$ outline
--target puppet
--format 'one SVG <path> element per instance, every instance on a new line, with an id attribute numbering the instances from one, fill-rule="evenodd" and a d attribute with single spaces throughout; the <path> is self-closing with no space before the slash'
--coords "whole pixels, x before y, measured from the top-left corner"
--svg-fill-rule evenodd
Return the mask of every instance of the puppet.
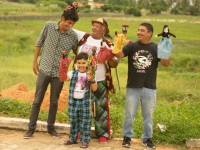
<path id="1" fill-rule="evenodd" d="M 87 63 L 87 73 L 89 84 L 93 84 L 91 83 L 96 82 L 95 79 L 95 72 L 97 69 L 98 60 L 95 54 L 96 54 L 96 49 L 98 49 L 94 46 L 92 49 L 92 53 L 89 57 Z M 92 90 L 90 85 L 90 111 L 91 113 L 95 118 L 96 114 L 96 106 L 95 102 L 96 101 L 92 102 Z M 92 110 L 93 107 L 93 112 Z"/>
<path id="2" fill-rule="evenodd" d="M 71 58 L 67 58 L 64 53 L 63 51 L 62 58 L 60 61 L 59 74 L 59 79 L 62 83 L 63 82 L 67 79 L 67 74 L 70 63 L 72 59 Z"/>
<path id="3" fill-rule="evenodd" d="M 174 34 L 170 33 L 170 31 L 168 25 L 164 25 L 162 33 L 156 35 L 156 37 L 160 37 L 159 36 L 170 38 L 168 37 L 173 36 L 175 39 L 176 37 Z"/>
<path id="4" fill-rule="evenodd" d="M 170 36 L 173 36 L 175 39 L 176 37 L 174 34 L 170 33 L 168 25 L 164 25 L 162 33 L 156 35 L 156 37 L 162 36 L 162 38 L 158 44 L 158 55 L 157 53 L 158 58 L 163 59 L 168 59 L 170 55 L 173 48 L 172 42 L 170 38 Z"/>
<path id="5" fill-rule="evenodd" d="M 115 32 L 114 43 L 114 48 L 112 52 L 114 54 L 116 54 L 122 51 L 123 46 L 129 43 L 130 43 L 130 41 L 126 39 L 127 31 L 129 26 L 127 25 L 122 25 L 122 33 L 120 34 L 119 35 L 117 31 Z"/>

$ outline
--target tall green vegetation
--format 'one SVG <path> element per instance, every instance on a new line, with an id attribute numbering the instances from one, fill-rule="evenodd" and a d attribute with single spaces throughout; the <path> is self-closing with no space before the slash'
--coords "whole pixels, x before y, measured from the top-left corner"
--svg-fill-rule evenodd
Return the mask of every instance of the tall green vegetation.
<path id="1" fill-rule="evenodd" d="M 105 5 L 101 7 L 102 10 L 108 12 L 120 12 L 124 11 L 125 14 L 131 14 L 135 16 L 140 16 L 142 15 L 141 11 L 144 10 L 149 14 L 160 14 L 167 11 L 169 13 L 173 14 L 190 15 L 199 16 L 200 14 L 200 1 L 198 0 L 94 0 L 94 2 L 104 3 Z M 22 0 L 10 0 L 8 1 L 14 2 L 23 3 L 21 2 L 36 4 L 37 7 L 44 9 L 44 8 L 48 11 L 56 11 L 64 9 L 67 5 L 73 2 L 73 0 Z M 88 6 L 88 0 L 82 0 L 78 2 L 81 3 L 85 6 Z M 83 12 L 89 13 L 88 12 L 88 11 L 83 10 Z"/>
<path id="2" fill-rule="evenodd" d="M 150 14 L 161 14 L 161 12 L 168 11 L 173 14 L 179 14 L 190 15 L 199 16 L 200 14 L 200 1 L 198 0 L 106 0 L 103 2 L 107 4 L 101 8 L 105 11 L 105 6 L 107 9 L 106 11 L 119 11 L 119 8 L 115 9 L 117 7 L 114 5 L 118 4 L 117 5 L 122 8 L 125 7 L 123 10 L 126 12 L 124 13 L 132 14 L 135 16 L 140 16 L 142 15 L 138 14 L 142 9 L 144 9 Z M 97 1 L 99 0 L 95 0 Z"/>

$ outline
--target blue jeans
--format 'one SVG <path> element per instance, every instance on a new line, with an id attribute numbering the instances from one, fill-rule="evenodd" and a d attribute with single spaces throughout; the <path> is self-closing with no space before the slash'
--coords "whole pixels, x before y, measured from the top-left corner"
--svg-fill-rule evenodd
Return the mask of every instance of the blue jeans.
<path id="1" fill-rule="evenodd" d="M 153 128 L 152 130 L 153 118 L 153 114 L 156 102 L 156 91 L 155 89 L 141 88 L 127 88 L 126 95 L 125 113 L 123 127 L 123 132 L 124 136 L 131 138 L 134 134 L 133 127 L 133 121 L 136 115 L 138 108 L 139 104 L 141 103 L 142 114 L 143 118 L 143 129 L 144 129 L 142 137 L 143 140 L 148 138 L 152 138 Z"/>

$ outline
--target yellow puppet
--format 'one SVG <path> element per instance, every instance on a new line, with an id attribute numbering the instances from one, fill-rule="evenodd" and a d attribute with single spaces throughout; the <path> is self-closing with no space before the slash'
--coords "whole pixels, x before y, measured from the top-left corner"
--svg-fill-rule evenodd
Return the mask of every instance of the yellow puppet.
<path id="1" fill-rule="evenodd" d="M 115 32 L 114 43 L 114 48 L 112 52 L 114 54 L 116 54 L 122 51 L 123 46 L 129 43 L 130 41 L 126 39 L 127 31 L 129 26 L 127 25 L 122 25 L 122 33 L 120 34 L 117 33 L 117 31 Z"/>

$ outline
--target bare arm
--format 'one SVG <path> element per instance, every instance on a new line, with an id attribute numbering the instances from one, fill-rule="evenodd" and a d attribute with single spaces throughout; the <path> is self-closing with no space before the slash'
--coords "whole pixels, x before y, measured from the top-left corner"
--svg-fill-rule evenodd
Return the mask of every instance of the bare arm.
<path id="1" fill-rule="evenodd" d="M 37 75 L 39 71 L 39 67 L 38 62 L 37 63 L 38 58 L 41 48 L 42 47 L 36 46 L 35 49 L 34 53 L 33 66 L 33 72 Z"/>
<path id="2" fill-rule="evenodd" d="M 115 54 L 116 57 L 119 58 L 123 58 L 124 56 L 124 55 L 123 51 L 120 52 Z"/>
<path id="3" fill-rule="evenodd" d="M 171 61 L 169 57 L 168 59 L 161 59 L 160 62 L 162 65 L 162 66 L 166 67 L 169 66 Z"/>

